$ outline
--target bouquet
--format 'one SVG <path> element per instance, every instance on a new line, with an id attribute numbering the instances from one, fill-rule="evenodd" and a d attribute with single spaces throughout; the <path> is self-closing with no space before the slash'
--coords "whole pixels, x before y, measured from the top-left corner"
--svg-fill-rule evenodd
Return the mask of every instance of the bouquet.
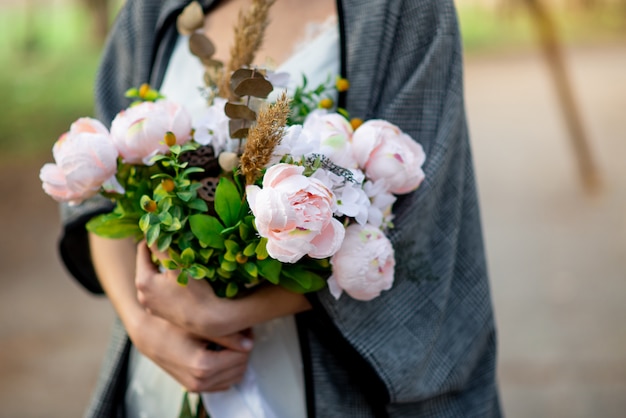
<path id="1" fill-rule="evenodd" d="M 265 281 L 301 293 L 321 290 L 327 284 L 337 299 L 342 291 L 359 300 L 370 300 L 391 287 L 395 262 L 393 247 L 383 232 L 392 226 L 392 207 L 397 195 L 414 191 L 425 177 L 421 168 L 425 158 L 421 146 L 393 124 L 382 120 L 348 120 L 345 111 L 333 112 L 311 105 L 311 98 L 330 89 L 323 85 L 307 93 L 305 82 L 293 102 L 284 95 L 257 113 L 244 104 L 216 100 L 195 130 L 185 109 L 145 85 L 126 94 L 139 100 L 116 116 L 109 132 L 99 120 L 79 118 L 52 148 L 56 164 L 45 164 L 40 173 L 44 190 L 56 200 L 77 204 L 98 193 L 116 202 L 113 212 L 95 217 L 87 225 L 88 230 L 109 238 L 137 237 L 169 254 L 162 267 L 179 271 L 178 282 L 185 285 L 189 279 L 208 279 L 219 296 L 233 297 Z M 241 70 L 233 76 L 234 91 L 246 96 L 266 96 L 271 87 L 265 76 L 253 70 Z M 303 118 L 303 125 L 287 122 L 298 114 Z M 339 78 L 337 85 L 345 90 L 347 81 Z"/>

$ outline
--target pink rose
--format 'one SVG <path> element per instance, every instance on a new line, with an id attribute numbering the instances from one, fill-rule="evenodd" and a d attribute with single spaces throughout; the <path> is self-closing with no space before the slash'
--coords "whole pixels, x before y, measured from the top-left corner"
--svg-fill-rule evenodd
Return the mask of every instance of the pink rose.
<path id="1" fill-rule="evenodd" d="M 118 153 L 110 139 L 109 132 L 98 120 L 87 118 L 81 118 L 72 124 L 69 132 L 65 133 L 58 139 L 53 148 L 53 154 L 56 164 L 48 163 L 43 166 L 40 173 L 44 191 L 56 200 L 76 204 L 96 194 L 104 184 L 108 182 L 118 190 L 120 187 L 114 177 L 117 170 L 117 161 Z"/>
<path id="2" fill-rule="evenodd" d="M 331 161 L 340 166 L 346 168 L 356 168 L 356 163 L 351 151 L 351 146 L 353 131 L 351 124 L 341 115 L 337 113 L 325 113 L 325 111 L 319 110 L 310 113 L 303 125 L 303 131 L 310 134 L 319 144 L 319 152 L 328 157 Z"/>
<path id="3" fill-rule="evenodd" d="M 381 230 L 369 224 L 364 226 L 357 224 L 352 224 L 347 228 L 344 241 L 340 249 L 331 259 L 333 270 L 332 276 L 329 280 L 329 288 L 337 299 L 343 290 L 356 300 L 368 301 L 380 295 L 381 291 L 390 289 L 393 283 L 395 262 L 393 248 L 391 243 Z"/>
<path id="4" fill-rule="evenodd" d="M 268 169 L 263 179 L 263 188 L 251 185 L 246 188 L 248 202 L 255 217 L 256 226 L 260 236 L 268 238 L 267 251 L 271 257 L 285 263 L 295 263 L 305 255 L 319 259 L 330 257 L 340 248 L 345 232 L 341 223 L 333 217 L 334 199 L 332 192 L 319 180 L 302 175 L 304 167 L 287 164 L 277 164 Z"/>
<path id="5" fill-rule="evenodd" d="M 421 168 L 425 160 L 425 155 L 422 147 L 409 136 L 401 131 L 398 127 L 384 120 L 370 120 L 361 125 L 354 133 L 352 143 L 353 153 L 360 167 L 365 171 L 366 177 L 373 181 L 384 179 L 390 192 L 396 194 L 403 194 L 408 193 L 418 188 L 424 178 L 424 173 Z"/>
<path id="6" fill-rule="evenodd" d="M 156 102 L 143 102 L 119 113 L 112 122 L 111 129 L 111 136 L 124 162 L 131 164 L 137 164 L 141 163 L 149 165 L 151 157 L 157 154 L 162 154 L 168 152 L 168 147 L 164 142 L 164 137 L 167 132 L 173 132 L 179 145 L 191 140 L 191 117 L 183 107 L 173 102 L 165 100 L 160 100 Z"/>

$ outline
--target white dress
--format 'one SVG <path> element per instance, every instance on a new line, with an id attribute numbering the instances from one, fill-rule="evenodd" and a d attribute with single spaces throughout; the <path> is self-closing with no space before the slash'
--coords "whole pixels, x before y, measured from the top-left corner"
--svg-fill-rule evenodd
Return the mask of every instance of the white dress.
<path id="1" fill-rule="evenodd" d="M 242 383 L 225 392 L 203 395 L 203 399 L 213 418 L 306 418 L 306 402 L 300 349 L 294 317 L 289 316 L 276 319 L 254 327 L 255 345 L 250 357 L 248 371 Z M 133 347 L 130 354 L 125 405 L 128 418 L 151 418 L 176 417 L 180 409 L 183 393 L 181 385 Z M 339 74 L 339 38 L 336 17 L 316 26 L 316 34 L 310 36 L 308 41 L 299 46 L 289 59 L 276 70 L 291 74 L 288 93 L 301 83 L 302 75 L 306 75 L 310 87 L 314 87 Z M 189 52 L 187 38 L 180 36 L 167 69 L 161 91 L 169 99 L 185 105 L 195 122 L 207 105 L 200 93 L 204 71 L 198 59 Z"/>

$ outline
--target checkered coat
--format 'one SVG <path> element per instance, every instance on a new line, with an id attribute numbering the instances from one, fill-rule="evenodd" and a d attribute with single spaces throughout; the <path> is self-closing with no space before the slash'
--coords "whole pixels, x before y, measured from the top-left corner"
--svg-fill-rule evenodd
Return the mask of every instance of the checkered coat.
<path id="1" fill-rule="evenodd" d="M 462 54 L 453 0 L 339 0 L 338 5 L 342 46 L 342 73 L 351 81 L 351 89 L 340 99 L 351 115 L 365 119 L 382 118 L 393 122 L 422 144 L 427 156 L 424 168 L 427 179 L 417 191 L 400 199 L 395 206 L 395 227 L 390 234 L 396 253 L 397 264 L 394 287 L 366 304 L 344 296 L 338 302 L 325 290 L 308 296 L 315 309 L 297 317 L 305 369 L 308 411 L 310 417 L 491 417 L 500 415 L 495 377 L 495 335 L 477 198 L 463 102 Z M 124 90 L 148 81 L 159 87 L 176 37 L 174 19 L 188 0 L 126 0 L 106 45 L 96 84 L 97 117 L 108 122 L 129 103 L 123 97 Z M 130 343 L 121 324 L 117 321 L 93 400 L 86 415 L 90 417 L 123 417 L 123 396 Z M 59 251 L 70 271 L 89 291 L 102 293 L 90 262 L 84 222 L 94 214 L 110 208 L 97 198 L 77 207 L 63 207 L 64 228 Z M 206 0 L 204 6 L 209 11 L 214 0 Z"/>

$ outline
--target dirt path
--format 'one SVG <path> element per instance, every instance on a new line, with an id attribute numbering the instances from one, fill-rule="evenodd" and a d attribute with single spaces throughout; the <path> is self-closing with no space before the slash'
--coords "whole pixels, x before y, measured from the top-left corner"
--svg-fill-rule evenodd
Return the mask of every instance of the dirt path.
<path id="1" fill-rule="evenodd" d="M 504 408 L 509 417 L 621 417 L 626 409 L 626 254 L 626 156 L 626 47 L 609 47 L 600 49 L 579 49 L 569 53 L 574 82 L 605 182 L 604 194 L 591 199 L 581 191 L 568 143 L 545 68 L 535 55 L 503 57 L 475 57 L 467 61 L 467 103 L 482 202 L 484 224 L 500 335 L 500 376 Z M 60 266 L 54 251 L 58 227 L 56 205 L 41 192 L 37 173 L 45 158 L 0 165 L 0 226 L 0 417 L 80 417 L 95 380 L 95 375 L 105 347 L 111 316 L 109 303 L 89 296 L 70 280 Z"/>

